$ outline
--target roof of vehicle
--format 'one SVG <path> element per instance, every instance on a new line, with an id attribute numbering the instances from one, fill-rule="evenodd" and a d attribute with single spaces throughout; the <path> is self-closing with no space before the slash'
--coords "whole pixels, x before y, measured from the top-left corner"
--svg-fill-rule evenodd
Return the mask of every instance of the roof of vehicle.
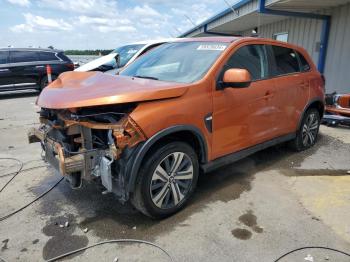
<path id="1" fill-rule="evenodd" d="M 225 37 L 221 36 L 219 37 L 202 37 L 184 38 L 177 38 L 176 41 L 179 42 L 193 42 L 197 41 L 210 42 L 215 42 L 230 43 L 238 40 L 243 38 L 245 37 Z"/>
<path id="2" fill-rule="evenodd" d="M 8 47 L 6 48 L 0 48 L 0 51 L 44 51 L 48 52 L 46 51 L 53 52 L 63 52 L 62 50 L 46 48 L 18 48 Z"/>
<path id="3" fill-rule="evenodd" d="M 179 38 L 167 38 L 163 39 L 149 40 L 147 40 L 131 43 L 129 44 L 148 44 L 146 45 L 152 44 L 163 43 L 168 42 L 172 42 L 176 40 L 177 39 Z"/>

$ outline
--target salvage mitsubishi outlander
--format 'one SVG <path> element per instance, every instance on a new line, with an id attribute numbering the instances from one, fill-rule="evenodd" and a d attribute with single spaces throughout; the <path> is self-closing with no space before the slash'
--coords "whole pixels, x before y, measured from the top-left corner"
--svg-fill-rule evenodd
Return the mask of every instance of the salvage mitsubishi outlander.
<path id="1" fill-rule="evenodd" d="M 121 202 L 129 201 L 145 215 L 155 218 L 164 218 L 182 209 L 191 197 L 195 189 L 199 175 L 238 160 L 258 151 L 283 142 L 289 142 L 298 152 L 314 145 L 317 139 L 321 117 L 324 112 L 324 80 L 305 50 L 297 46 L 268 39 L 224 37 L 182 39 L 162 45 L 146 53 L 127 67 L 118 75 L 109 75 L 98 72 L 65 72 L 42 91 L 37 102 L 40 107 L 40 126 L 29 131 L 29 142 L 40 142 L 45 154 L 45 160 L 69 180 L 73 188 L 78 188 L 85 182 L 93 180 L 102 184 L 107 192 L 114 192 Z"/>

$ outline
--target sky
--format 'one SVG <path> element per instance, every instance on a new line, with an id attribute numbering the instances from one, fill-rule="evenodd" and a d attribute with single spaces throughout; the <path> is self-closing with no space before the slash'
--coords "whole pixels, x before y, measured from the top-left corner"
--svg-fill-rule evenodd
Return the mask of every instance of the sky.
<path id="1" fill-rule="evenodd" d="M 129 0 L 0 0 L 0 47 L 12 46 L 17 47 L 44 47 L 53 46 L 60 49 L 113 49 L 121 45 L 149 39 L 154 39 L 175 37 L 192 28 L 193 24 L 197 24 L 227 8 L 228 4 L 234 4 L 237 0 Z"/>

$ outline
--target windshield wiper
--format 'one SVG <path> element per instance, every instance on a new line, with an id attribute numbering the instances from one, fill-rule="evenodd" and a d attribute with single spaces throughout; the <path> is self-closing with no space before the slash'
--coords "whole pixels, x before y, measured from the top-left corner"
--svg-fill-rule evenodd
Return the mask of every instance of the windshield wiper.
<path id="1" fill-rule="evenodd" d="M 160 80 L 158 78 L 150 76 L 136 75 L 132 76 L 138 78 L 150 79 L 155 80 Z"/>

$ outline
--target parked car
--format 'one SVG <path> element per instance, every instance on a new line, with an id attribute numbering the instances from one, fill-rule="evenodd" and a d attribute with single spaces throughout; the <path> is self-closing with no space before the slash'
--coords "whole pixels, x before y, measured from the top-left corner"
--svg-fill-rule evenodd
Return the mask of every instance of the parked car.
<path id="1" fill-rule="evenodd" d="M 92 71 L 98 71 L 105 72 L 109 74 L 115 74 L 119 72 L 123 68 L 131 63 L 137 58 L 152 49 L 166 42 L 174 41 L 174 39 L 163 39 L 159 40 L 153 40 L 134 43 L 129 44 L 118 47 L 109 54 L 96 59 L 85 64 L 75 69 L 75 71 L 83 72 Z"/>
<path id="2" fill-rule="evenodd" d="M 324 81 L 306 51 L 302 48 L 289 44 L 268 39 L 223 37 L 199 38 L 183 39 L 163 45 L 147 53 L 124 69 L 116 76 L 95 72 L 70 72 L 62 74 L 40 94 L 39 100 L 41 127 L 32 129 L 29 134 L 29 142 L 40 142 L 45 150 L 46 159 L 68 179 L 74 187 L 79 187 L 84 180 L 95 179 L 100 181 L 108 192 L 113 192 L 124 202 L 130 199 L 136 208 L 150 217 L 163 218 L 180 210 L 187 203 L 195 189 L 200 171 L 207 172 L 238 160 L 265 148 L 287 141 L 298 151 L 308 149 L 316 143 L 321 118 L 324 112 Z"/>
<path id="3" fill-rule="evenodd" d="M 0 91 L 11 91 L 27 89 L 34 89 L 41 90 L 48 84 L 48 80 L 46 72 L 46 65 L 50 65 L 52 69 L 52 79 L 56 79 L 60 73 L 74 70 L 74 66 L 72 61 L 68 57 L 64 55 L 63 51 L 48 49 L 26 48 L 0 48 Z"/>

